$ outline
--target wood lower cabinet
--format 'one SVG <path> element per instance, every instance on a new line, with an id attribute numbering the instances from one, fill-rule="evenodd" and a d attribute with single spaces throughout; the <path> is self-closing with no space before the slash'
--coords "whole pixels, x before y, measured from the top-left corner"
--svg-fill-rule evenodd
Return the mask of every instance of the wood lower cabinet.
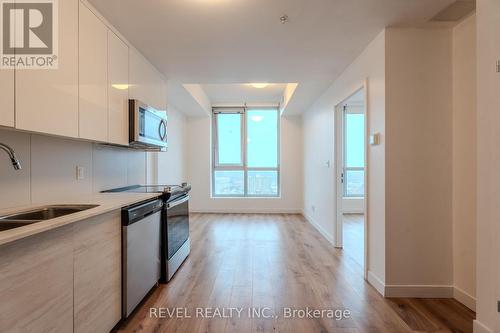
<path id="1" fill-rule="evenodd" d="M 121 226 L 120 211 L 96 217 L 74 225 L 74 332 L 78 333 L 85 332 L 109 332 L 121 318 Z"/>
<path id="2" fill-rule="evenodd" d="M 66 226 L 8 244 L 0 246 L 0 332 L 59 332 L 63 333 L 72 332 L 73 328 L 73 226 Z"/>
<path id="3" fill-rule="evenodd" d="M 121 226 L 120 211 L 114 211 L 73 224 L 32 236 L 0 247 L 0 332 L 82 332 L 103 333 L 108 332 L 117 324 L 121 317 Z"/>

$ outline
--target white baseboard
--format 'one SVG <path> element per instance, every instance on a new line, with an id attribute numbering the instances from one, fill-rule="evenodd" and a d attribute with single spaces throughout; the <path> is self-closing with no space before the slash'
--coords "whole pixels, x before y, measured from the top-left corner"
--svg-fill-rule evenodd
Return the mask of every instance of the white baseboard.
<path id="1" fill-rule="evenodd" d="M 247 208 L 242 209 L 240 208 L 190 208 L 190 213 L 208 213 L 231 214 L 302 214 L 302 209 L 275 209 Z"/>
<path id="2" fill-rule="evenodd" d="M 476 333 L 493 333 L 493 330 L 489 328 L 477 320 L 474 320 L 473 325 L 473 332 Z"/>
<path id="3" fill-rule="evenodd" d="M 453 294 L 453 298 L 475 312 L 476 310 L 476 298 L 470 295 L 461 289 L 455 286 L 454 289 Z"/>
<path id="4" fill-rule="evenodd" d="M 302 209 L 302 214 L 306 220 L 307 221 L 315 228 L 316 228 L 323 237 L 330 243 L 334 246 L 335 246 L 334 237 L 325 230 L 310 216 L 303 210 Z"/>
<path id="5" fill-rule="evenodd" d="M 368 282 L 383 296 L 385 296 L 385 285 L 383 281 L 372 272 L 370 271 L 368 271 L 367 278 Z"/>
<path id="6" fill-rule="evenodd" d="M 453 298 L 453 286 L 439 285 L 385 285 L 385 297 L 390 297 L 399 298 L 403 297 L 416 298 Z"/>

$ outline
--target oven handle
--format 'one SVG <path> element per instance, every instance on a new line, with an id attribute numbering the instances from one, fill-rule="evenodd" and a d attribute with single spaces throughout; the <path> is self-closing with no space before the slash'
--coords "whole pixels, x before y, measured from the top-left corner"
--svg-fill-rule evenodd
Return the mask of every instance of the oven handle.
<path id="1" fill-rule="evenodd" d="M 190 198 L 190 196 L 188 195 L 181 199 L 176 201 L 171 202 L 167 204 L 167 209 L 174 207 L 183 203 L 189 200 Z"/>

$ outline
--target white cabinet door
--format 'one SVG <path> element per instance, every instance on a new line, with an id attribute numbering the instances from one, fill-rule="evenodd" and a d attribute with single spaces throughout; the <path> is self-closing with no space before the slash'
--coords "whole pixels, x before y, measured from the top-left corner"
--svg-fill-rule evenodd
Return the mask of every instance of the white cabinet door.
<path id="1" fill-rule="evenodd" d="M 79 0 L 66 0 L 55 2 L 58 6 L 58 28 L 56 36 L 58 40 L 58 69 L 17 69 L 15 82 L 16 128 L 32 131 L 72 137 L 78 137 L 78 4 Z"/>
<path id="2" fill-rule="evenodd" d="M 108 126 L 109 142 L 119 144 L 128 145 L 129 141 L 128 112 L 129 78 L 128 68 L 129 64 L 129 50 L 127 45 L 111 31 L 108 31 L 108 122 Z"/>
<path id="3" fill-rule="evenodd" d="M 91 12 L 84 4 L 80 3 L 79 22 L 79 137 L 87 139 L 106 142 L 108 139 L 108 116 L 107 83 L 107 67 L 108 57 L 107 53 L 108 41 L 108 30 L 104 23 Z"/>
<path id="4" fill-rule="evenodd" d="M 162 111 L 166 111 L 166 103 L 167 87 L 162 75 L 151 65 L 149 65 L 149 77 L 151 81 L 151 88 L 150 92 L 151 104 L 153 106 L 157 109 Z"/>
<path id="5" fill-rule="evenodd" d="M 1 69 L 0 72 L 0 126 L 14 127 L 14 70 L 10 69 Z"/>
<path id="6" fill-rule="evenodd" d="M 166 111 L 167 101 L 167 87 L 166 83 L 161 74 L 155 71 L 156 81 L 155 98 L 156 102 L 156 108 L 163 111 Z"/>
<path id="7" fill-rule="evenodd" d="M 131 99 L 137 99 L 147 104 L 152 103 L 149 100 L 148 93 L 150 90 L 147 73 L 149 69 L 148 68 L 148 64 L 142 56 L 136 51 L 131 48 L 129 51 L 129 83 L 130 81 L 129 95 Z"/>
<path id="8" fill-rule="evenodd" d="M 130 90 L 130 98 L 134 99 L 138 99 L 147 104 L 159 110 L 166 110 L 166 84 L 161 74 L 140 54 L 131 48 L 129 58 L 130 63 L 129 68 L 130 72 L 130 81 L 131 85 Z"/>

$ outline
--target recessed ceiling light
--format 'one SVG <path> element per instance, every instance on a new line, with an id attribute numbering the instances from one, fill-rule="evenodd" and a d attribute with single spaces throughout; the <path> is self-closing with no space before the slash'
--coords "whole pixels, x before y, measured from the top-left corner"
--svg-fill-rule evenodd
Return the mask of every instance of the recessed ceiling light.
<path id="1" fill-rule="evenodd" d="M 112 84 L 112 87 L 119 90 L 125 90 L 129 88 L 129 85 L 127 84 Z"/>
<path id="2" fill-rule="evenodd" d="M 270 83 L 251 83 L 250 85 L 255 88 L 260 89 L 265 88 L 270 85 L 268 84 Z"/>

